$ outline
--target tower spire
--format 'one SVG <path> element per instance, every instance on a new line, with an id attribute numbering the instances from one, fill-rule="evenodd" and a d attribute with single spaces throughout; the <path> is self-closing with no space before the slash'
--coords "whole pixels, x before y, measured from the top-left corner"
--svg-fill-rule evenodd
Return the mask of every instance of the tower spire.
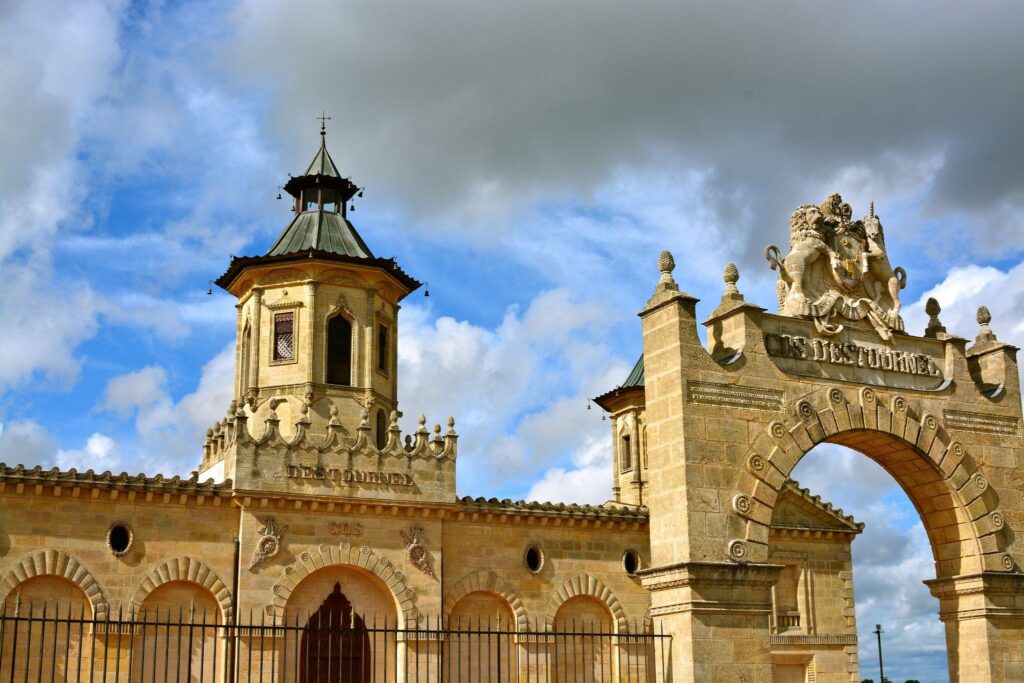
<path id="1" fill-rule="evenodd" d="M 325 140 L 326 130 L 325 124 L 326 120 L 331 120 L 331 117 L 326 115 L 326 111 L 322 111 L 322 115 L 315 118 L 321 121 L 321 126 L 320 133 L 322 140 L 322 145 L 325 144 Z"/>

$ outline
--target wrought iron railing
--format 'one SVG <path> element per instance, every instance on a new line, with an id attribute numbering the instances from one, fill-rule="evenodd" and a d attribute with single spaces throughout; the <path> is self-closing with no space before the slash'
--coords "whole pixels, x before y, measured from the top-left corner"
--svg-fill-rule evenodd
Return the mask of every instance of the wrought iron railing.
<path id="1" fill-rule="evenodd" d="M 232 683 L 319 683 L 323 682 L 452 683 L 460 682 L 533 683 L 663 683 L 668 679 L 670 635 L 650 632 L 614 632 L 589 623 L 557 622 L 552 630 L 515 631 L 497 619 L 424 620 L 422 624 L 403 626 L 392 620 L 344 615 L 289 616 L 284 619 L 250 615 L 235 625 L 220 623 L 219 614 L 192 609 L 148 611 L 91 616 L 87 607 L 19 604 L 0 607 L 0 683 L 41 683 L 45 681 L 70 681 L 94 683 L 170 681 Z"/>

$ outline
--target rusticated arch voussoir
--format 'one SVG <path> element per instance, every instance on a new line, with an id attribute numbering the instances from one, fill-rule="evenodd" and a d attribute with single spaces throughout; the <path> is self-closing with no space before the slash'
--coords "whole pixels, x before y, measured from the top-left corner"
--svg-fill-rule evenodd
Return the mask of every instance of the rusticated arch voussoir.
<path id="1" fill-rule="evenodd" d="M 529 622 L 527 612 L 521 599 L 509 583 L 490 570 L 479 570 L 462 577 L 447 593 L 444 603 L 444 616 L 449 616 L 459 601 L 464 597 L 475 592 L 487 592 L 498 596 L 506 602 L 514 615 L 516 623 L 516 630 L 522 632 L 527 631 Z"/>
<path id="2" fill-rule="evenodd" d="M 556 592 L 549 602 L 546 614 L 546 626 L 549 631 L 553 629 L 556 615 L 560 607 L 571 598 L 579 596 L 591 597 L 602 603 L 611 613 L 616 632 L 621 633 L 626 631 L 626 619 L 623 607 L 614 593 L 597 578 L 585 573 L 569 578 Z"/>
<path id="3" fill-rule="evenodd" d="M 99 584 L 92 574 L 74 557 L 56 549 L 46 549 L 37 551 L 23 558 L 8 571 L 0 585 L 0 603 L 9 598 L 19 585 L 31 578 L 48 575 L 62 577 L 74 584 L 84 592 L 90 604 L 94 618 L 102 618 L 108 614 L 109 605 Z"/>
<path id="4" fill-rule="evenodd" d="M 337 546 L 324 544 L 313 550 L 302 552 L 296 561 L 285 568 L 272 589 L 272 595 L 264 610 L 267 615 L 274 618 L 278 624 L 283 622 L 288 599 L 301 581 L 311 574 L 326 567 L 337 566 L 357 568 L 375 575 L 386 587 L 394 600 L 398 616 L 398 627 L 403 628 L 415 623 L 420 617 L 415 602 L 415 593 L 408 587 L 405 575 L 396 569 L 391 561 L 368 546 L 356 547 L 345 541 Z"/>
<path id="5" fill-rule="evenodd" d="M 733 512 L 743 519 L 744 536 L 728 541 L 728 555 L 734 561 L 767 562 L 768 531 L 778 495 L 793 469 L 802 457 L 815 446 L 826 441 L 864 451 L 863 440 L 865 433 L 875 432 L 889 435 L 918 453 L 931 463 L 954 505 L 962 511 L 972 533 L 965 541 L 965 551 L 980 558 L 979 569 L 1005 571 L 1014 570 L 1013 558 L 1005 552 L 1004 517 L 997 507 L 997 500 L 976 462 L 961 443 L 951 438 L 940 419 L 933 415 L 916 411 L 905 397 L 897 393 L 886 400 L 869 386 L 855 392 L 832 387 L 821 389 L 795 399 L 757 437 L 743 464 L 745 471 L 739 491 L 732 501 Z"/>
<path id="6" fill-rule="evenodd" d="M 134 592 L 131 603 L 136 612 L 140 611 L 146 598 L 159 587 L 170 582 L 188 582 L 203 587 L 211 593 L 219 605 L 224 623 L 231 623 L 233 598 L 228 587 L 215 572 L 199 559 L 186 556 L 179 556 L 163 561 L 150 571 Z"/>

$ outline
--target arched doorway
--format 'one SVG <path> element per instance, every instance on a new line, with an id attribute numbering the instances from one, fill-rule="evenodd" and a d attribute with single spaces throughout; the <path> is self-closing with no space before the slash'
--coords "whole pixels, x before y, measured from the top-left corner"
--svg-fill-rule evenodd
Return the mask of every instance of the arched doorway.
<path id="1" fill-rule="evenodd" d="M 10 592 L 3 604 L 6 617 L 19 617 L 21 621 L 8 621 L 5 625 L 6 632 L 0 640 L 0 680 L 23 681 L 47 680 L 58 681 L 86 680 L 90 675 L 93 654 L 96 648 L 91 646 L 90 639 L 94 637 L 88 624 L 93 617 L 92 607 L 87 596 L 80 587 L 62 576 L 43 574 L 31 577 L 20 583 Z"/>
<path id="2" fill-rule="evenodd" d="M 221 606 L 214 595 L 205 586 L 189 581 L 169 581 L 158 586 L 145 597 L 135 616 L 140 625 L 136 634 L 123 639 L 122 649 L 131 651 L 132 680 L 174 680 L 188 683 L 215 680 L 224 660 L 223 641 L 217 628 L 221 621 Z"/>
<path id="3" fill-rule="evenodd" d="M 880 669 L 875 625 L 881 623 L 886 676 L 894 680 L 946 680 L 948 669 L 944 627 L 939 618 L 940 605 L 923 580 L 935 578 L 935 556 L 919 511 L 895 478 L 881 465 L 858 451 L 825 442 L 808 451 L 790 475 L 804 499 L 820 496 L 837 516 L 851 516 L 864 527 L 852 542 L 845 542 L 836 535 L 816 531 L 826 524 L 807 523 L 808 514 L 777 505 L 773 513 L 768 562 L 785 565 L 774 592 L 775 615 L 796 614 L 795 627 L 787 632 L 776 615 L 772 647 L 776 670 L 807 671 L 833 671 L 859 663 L 859 679 L 878 680 Z M 819 636 L 835 633 L 832 644 L 820 646 L 813 655 L 799 643 L 810 635 Z M 808 553 L 799 552 L 807 548 L 830 548 L 808 563 Z M 856 636 L 856 650 L 840 643 Z"/>
<path id="4" fill-rule="evenodd" d="M 341 681 L 348 683 L 370 683 L 372 674 L 370 637 L 362 617 L 354 613 L 351 602 L 341 591 L 340 583 L 335 583 L 332 591 L 317 611 L 310 615 L 303 630 L 300 647 L 301 657 L 300 681 L 314 683 L 331 683 Z"/>
<path id="5" fill-rule="evenodd" d="M 517 647 L 513 635 L 516 627 L 515 616 L 507 601 L 497 594 L 486 591 L 474 591 L 465 595 L 455 603 L 448 616 L 449 634 L 445 641 L 444 681 L 491 680 L 512 681 L 516 679 L 517 665 Z"/>
<path id="6" fill-rule="evenodd" d="M 264 643 L 265 648 L 277 648 L 276 654 L 264 654 L 281 662 L 281 683 L 304 683 L 308 680 L 324 680 L 363 681 L 394 680 L 405 660 L 405 643 L 396 637 L 400 626 L 395 597 L 381 578 L 361 567 L 349 565 L 329 565 L 313 571 L 300 580 L 288 596 L 279 619 L 285 627 L 284 635 L 274 643 Z M 343 635 L 342 628 L 352 632 Z"/>
<path id="7" fill-rule="evenodd" d="M 616 663 L 612 648 L 613 617 L 607 606 L 595 598 L 587 595 L 577 595 L 568 599 L 558 608 L 553 621 L 554 636 L 553 659 L 554 681 L 561 683 L 609 683 L 616 680 Z"/>

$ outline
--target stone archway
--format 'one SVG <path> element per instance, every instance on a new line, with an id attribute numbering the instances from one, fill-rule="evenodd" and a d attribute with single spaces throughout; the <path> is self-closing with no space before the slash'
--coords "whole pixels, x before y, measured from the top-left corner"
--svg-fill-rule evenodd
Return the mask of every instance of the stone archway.
<path id="1" fill-rule="evenodd" d="M 998 499 L 977 462 L 960 441 L 952 439 L 942 422 L 931 414 L 916 411 L 902 394 L 894 394 L 886 407 L 872 388 L 862 388 L 853 399 L 840 388 L 821 389 L 798 399 L 760 432 L 744 462 L 749 477 L 741 476 L 738 493 L 731 499 L 732 510 L 746 521 L 743 538 L 728 541 L 728 555 L 735 561 L 766 562 L 768 530 L 779 491 L 801 458 L 815 446 L 826 441 L 855 449 L 879 463 L 902 485 L 920 514 L 934 553 L 937 576 L 941 578 L 981 571 L 1014 571 L 1013 557 L 1006 552 L 1005 519 L 998 507 Z"/>
<path id="2" fill-rule="evenodd" d="M 151 570 L 135 591 L 131 599 L 132 608 L 135 614 L 140 612 L 147 597 L 155 590 L 165 584 L 173 582 L 186 582 L 195 584 L 204 588 L 212 595 L 218 604 L 223 622 L 232 623 L 232 596 L 229 589 L 213 570 L 199 559 L 185 556 L 180 556 L 163 561 Z"/>
<path id="3" fill-rule="evenodd" d="M 556 591 L 549 602 L 546 614 L 545 626 L 549 631 L 553 629 L 558 612 L 562 605 L 573 598 L 579 596 L 592 598 L 603 605 L 609 612 L 616 633 L 624 633 L 627 629 L 627 623 L 623 607 L 617 597 L 605 584 L 595 577 L 587 574 L 580 574 L 569 579 Z"/>
<path id="4" fill-rule="evenodd" d="M 528 630 L 529 619 L 522 601 L 511 585 L 492 571 L 488 570 L 480 570 L 467 575 L 459 580 L 446 594 L 444 602 L 444 613 L 447 618 L 462 598 L 472 593 L 479 592 L 492 593 L 505 601 L 514 616 L 516 632 L 524 632 Z"/>
<path id="5" fill-rule="evenodd" d="M 16 589 L 19 584 L 33 577 L 48 575 L 63 577 L 81 589 L 87 597 L 92 609 L 92 618 L 99 619 L 104 618 L 109 610 L 107 601 L 99 584 L 90 572 L 74 557 L 56 549 L 48 549 L 35 552 L 22 559 L 8 572 L 0 586 L 0 603 L 4 602 Z"/>
<path id="6" fill-rule="evenodd" d="M 355 547 L 344 541 L 340 546 L 321 545 L 315 550 L 301 553 L 297 561 L 285 568 L 272 589 L 272 598 L 265 608 L 265 613 L 274 618 L 277 623 L 282 623 L 288 601 L 296 587 L 307 577 L 323 568 L 333 566 L 350 566 L 369 573 L 382 583 L 394 601 L 397 613 L 397 627 L 401 629 L 414 625 L 420 616 L 414 602 L 415 594 L 407 586 L 406 578 L 387 557 L 381 556 L 367 546 Z"/>
<path id="7" fill-rule="evenodd" d="M 818 443 L 833 442 L 858 450 L 883 465 L 908 494 L 930 538 L 937 578 L 925 582 L 940 601 L 940 619 L 945 623 L 950 680 L 990 682 L 1024 677 L 1024 606 L 1016 596 L 1024 594 L 1024 540 L 1017 532 L 1024 527 L 1024 443 L 1016 348 L 996 341 L 987 312 L 978 313 L 981 327 L 975 343 L 947 334 L 935 316 L 922 338 L 903 333 L 898 311 L 863 298 L 855 301 L 828 282 L 829 259 L 816 262 L 820 298 L 806 307 L 789 280 L 779 284 L 780 315 L 746 302 L 736 286 L 738 270 L 726 268 L 726 294 L 707 320 L 707 347 L 698 333 L 697 299 L 680 290 L 672 275 L 675 260 L 665 252 L 660 262 L 662 277 L 641 314 L 643 328 L 644 400 L 649 482 L 645 501 L 650 511 L 651 564 L 638 574 L 651 593 L 651 614 L 657 629 L 673 634 L 670 681 L 771 680 L 770 633 L 771 594 L 783 567 L 769 562 L 769 530 L 780 489 L 801 457 Z M 823 207 L 827 219 L 856 231 L 839 199 Z M 814 207 L 801 207 L 796 214 L 816 216 Z M 789 265 L 775 258 L 775 269 Z"/>

